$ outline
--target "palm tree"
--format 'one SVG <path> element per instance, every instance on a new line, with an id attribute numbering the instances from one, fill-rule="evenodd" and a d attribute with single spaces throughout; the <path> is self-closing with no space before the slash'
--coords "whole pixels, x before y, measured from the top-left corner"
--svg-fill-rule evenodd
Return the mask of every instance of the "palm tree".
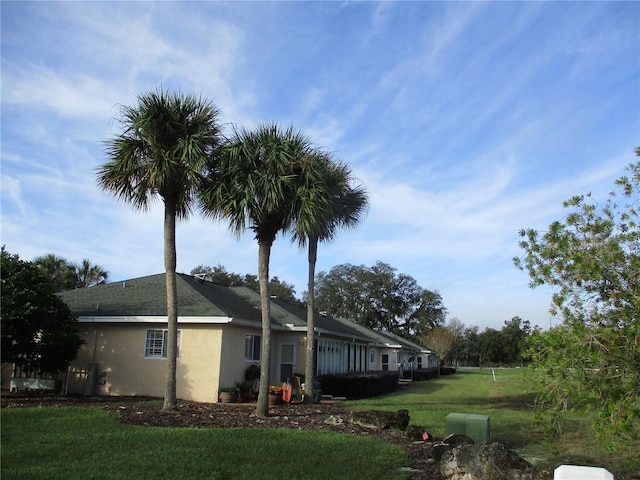
<path id="1" fill-rule="evenodd" d="M 69 262 L 64 258 L 51 253 L 50 253 L 36 257 L 32 262 L 39 266 L 44 273 L 51 279 L 56 289 L 60 290 L 71 289 L 75 288 L 75 277 L 73 268 Z"/>
<path id="2" fill-rule="evenodd" d="M 270 310 L 268 284 L 271 247 L 278 233 L 291 227 L 296 209 L 298 178 L 305 175 L 310 166 L 310 141 L 291 127 L 284 130 L 275 124 L 262 124 L 254 130 L 236 129 L 226 145 L 222 147 L 220 157 L 210 170 L 208 183 L 201 195 L 201 203 L 205 214 L 215 219 L 226 221 L 234 235 L 239 236 L 248 228 L 253 230 L 259 246 L 258 271 L 261 304 L 262 342 L 261 355 L 261 372 L 256 415 L 263 417 L 268 416 L 268 392 L 270 380 L 271 340 Z"/>
<path id="3" fill-rule="evenodd" d="M 75 288 L 83 288 L 106 283 L 108 278 L 108 272 L 98 265 L 92 265 L 90 259 L 83 259 L 81 263 L 72 265 L 72 269 L 74 272 L 76 280 Z"/>
<path id="4" fill-rule="evenodd" d="M 140 210 L 147 210 L 157 194 L 162 198 L 164 205 L 164 258 L 166 277 L 168 328 L 167 343 L 167 376 L 163 410 L 173 410 L 176 406 L 176 371 L 178 303 L 176 287 L 176 254 L 175 231 L 176 219 L 186 218 L 190 214 L 202 182 L 205 166 L 220 143 L 219 111 L 211 102 L 201 97 L 166 92 L 160 89 L 154 92 L 138 95 L 136 106 L 122 106 L 121 113 L 122 134 L 106 142 L 109 161 L 98 169 L 97 180 L 101 188 Z"/>
<path id="5" fill-rule="evenodd" d="M 315 166 L 322 174 L 314 176 L 314 180 L 320 178 L 320 184 L 306 183 L 307 187 L 300 189 L 301 207 L 297 216 L 293 239 L 302 247 L 308 244 L 308 282 L 307 305 L 307 342 L 305 362 L 305 378 L 306 388 L 310 393 L 304 397 L 307 403 L 313 403 L 314 368 L 316 360 L 314 341 L 314 292 L 318 242 L 333 240 L 338 228 L 354 228 L 360 221 L 368 205 L 368 196 L 363 186 L 355 184 L 350 168 L 346 164 L 333 161 L 328 153 L 317 152 Z"/>

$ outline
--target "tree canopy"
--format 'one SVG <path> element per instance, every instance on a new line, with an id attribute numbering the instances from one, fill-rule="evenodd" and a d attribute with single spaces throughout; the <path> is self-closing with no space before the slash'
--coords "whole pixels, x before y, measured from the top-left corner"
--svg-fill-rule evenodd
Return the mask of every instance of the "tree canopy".
<path id="1" fill-rule="evenodd" d="M 327 311 L 330 315 L 351 319 L 367 327 L 391 332 L 406 337 L 420 337 L 434 327 L 443 323 L 447 311 L 438 292 L 427 290 L 419 286 L 416 280 L 408 274 L 396 274 L 396 269 L 385 263 L 379 261 L 371 267 L 344 264 L 335 266 L 328 272 L 320 272 L 317 277 L 316 302 L 319 311 Z"/>
<path id="2" fill-rule="evenodd" d="M 640 430 L 640 234 L 637 209 L 640 202 L 640 160 L 628 166 L 629 175 L 619 178 L 607 200 L 601 203 L 587 195 L 576 196 L 565 202 L 565 207 L 572 210 L 563 221 L 554 221 L 542 235 L 533 229 L 521 231 L 521 248 L 526 252 L 523 257 L 514 259 L 515 265 L 529 273 L 532 288 L 544 284 L 555 288 L 551 311 L 562 318 L 562 324 L 545 332 L 536 332 L 531 351 L 533 362 L 544 374 L 540 384 L 539 406 L 559 420 L 563 410 L 569 408 L 584 411 L 596 410 L 598 414 L 594 426 L 597 432 L 637 435 Z M 640 148 L 635 152 L 640 157 Z"/>
<path id="3" fill-rule="evenodd" d="M 21 260 L 18 255 L 9 254 L 3 247 L 1 253 L 1 266 L 0 275 L 2 287 L 1 306 L 1 334 L 2 362 L 12 362 L 23 375 L 30 377 L 42 374 L 53 374 L 66 368 L 76 357 L 82 341 L 76 327 L 76 320 L 65 303 L 56 295 L 53 281 L 34 263 Z"/>
<path id="4" fill-rule="evenodd" d="M 109 274 L 103 267 L 92 263 L 89 259 L 84 259 L 79 263 L 73 262 L 49 252 L 48 254 L 36 257 L 32 262 L 40 267 L 47 276 L 51 279 L 57 290 L 64 290 L 68 289 L 89 287 L 107 282 Z"/>

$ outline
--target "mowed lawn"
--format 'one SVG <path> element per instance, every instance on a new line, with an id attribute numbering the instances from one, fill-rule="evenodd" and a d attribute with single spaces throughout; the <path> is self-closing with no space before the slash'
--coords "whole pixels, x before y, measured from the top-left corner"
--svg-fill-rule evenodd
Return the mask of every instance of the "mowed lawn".
<path id="1" fill-rule="evenodd" d="M 393 410 L 404 408 L 409 410 L 411 424 L 422 426 L 429 432 L 437 436 L 444 436 L 446 427 L 446 415 L 450 413 L 468 413 L 489 415 L 491 441 L 501 442 L 541 469 L 552 469 L 562 464 L 584 465 L 605 467 L 616 475 L 616 479 L 629 478 L 634 472 L 640 476 L 640 442 L 616 446 L 615 450 L 606 449 L 595 439 L 590 427 L 591 419 L 587 416 L 567 413 L 565 428 L 561 437 L 555 439 L 545 428 L 545 424 L 536 418 L 534 407 L 533 378 L 535 373 L 527 368 L 495 369 L 495 382 L 491 369 L 460 370 L 455 374 L 424 382 L 413 382 L 411 386 L 391 395 L 353 402 L 344 402 L 347 408 Z"/>
<path id="2" fill-rule="evenodd" d="M 1 413 L 2 441 L 1 475 L 2 479 L 176 479 L 223 479 L 278 478 L 315 479 L 338 478 L 404 479 L 408 474 L 399 473 L 398 468 L 409 463 L 401 447 L 370 438 L 335 433 L 281 429 L 196 429 L 145 427 L 120 424 L 112 415 L 97 408 L 85 407 L 43 407 L 39 408 L 3 408 Z M 491 440 L 502 442 L 541 468 L 554 468 L 561 464 L 597 465 L 608 468 L 620 480 L 640 469 L 638 454 L 640 444 L 628 445 L 613 452 L 599 446 L 589 428 L 589 418 L 575 416 L 568 419 L 568 429 L 561 439 L 550 438 L 533 414 L 532 373 L 527 369 L 499 370 L 494 381 L 491 370 L 460 372 L 431 381 L 415 382 L 393 394 L 366 400 L 344 402 L 347 409 L 409 410 L 412 424 L 422 426 L 437 437 L 445 435 L 445 416 L 452 412 L 490 415 Z"/>
<path id="3" fill-rule="evenodd" d="M 2 455 L 1 476 L 2 480 L 17 479 L 170 479 L 174 480 L 276 478 L 316 479 L 339 478 L 405 478 L 397 469 L 406 464 L 404 452 L 401 447 L 369 438 L 321 432 L 266 428 L 242 429 L 196 429 L 131 426 L 118 423 L 114 416 L 97 408 L 85 407 L 44 407 L 40 408 L 2 408 Z"/>

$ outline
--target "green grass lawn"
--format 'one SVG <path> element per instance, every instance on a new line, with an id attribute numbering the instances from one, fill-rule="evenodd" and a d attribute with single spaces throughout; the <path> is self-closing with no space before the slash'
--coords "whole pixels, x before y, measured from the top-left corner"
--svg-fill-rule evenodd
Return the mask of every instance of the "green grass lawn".
<path id="1" fill-rule="evenodd" d="M 112 415 L 96 408 L 84 407 L 42 407 L 38 408 L 3 408 L 1 413 L 2 429 L 1 479 L 163 479 L 210 479 L 285 478 L 308 479 L 341 478 L 400 479 L 407 476 L 396 472 L 397 468 L 409 464 L 402 448 L 370 438 L 335 433 L 281 429 L 196 429 L 145 427 L 120 424 Z M 640 443 L 626 445 L 613 452 L 603 449 L 593 437 L 587 417 L 568 416 L 568 426 L 563 437 L 555 439 L 545 433 L 544 425 L 536 420 L 533 410 L 534 395 L 531 390 L 531 373 L 528 369 L 497 370 L 495 383 L 490 370 L 463 371 L 431 381 L 415 382 L 393 394 L 365 400 L 344 402 L 346 409 L 410 410 L 411 424 L 421 426 L 436 436 L 444 436 L 446 414 L 454 412 L 490 415 L 491 440 L 504 443 L 540 468 L 552 469 L 561 464 L 593 465 L 607 468 L 621 480 L 640 470 Z"/>
<path id="2" fill-rule="evenodd" d="M 342 478 L 402 479 L 407 477 L 397 472 L 399 467 L 407 464 L 401 447 L 365 437 L 343 435 L 329 432 L 301 431 L 286 429 L 199 429 L 144 427 L 119 424 L 113 416 L 96 408 L 82 407 L 46 407 L 42 408 L 2 408 L 2 455 L 1 476 L 3 480 L 18 479 L 169 479 L 173 480 L 275 478 L 313 479 Z"/>
<path id="3" fill-rule="evenodd" d="M 554 438 L 544 430 L 545 425 L 536 419 L 533 408 L 535 397 L 532 388 L 533 372 L 526 368 L 520 369 L 496 369 L 496 382 L 490 369 L 459 371 L 454 375 L 440 377 L 433 381 L 416 382 L 394 394 L 358 401 L 345 402 L 346 408 L 393 410 L 404 408 L 409 410 L 411 424 L 420 426 L 436 436 L 444 436 L 446 415 L 450 413 L 468 413 L 489 415 L 491 440 L 503 443 L 540 468 L 554 468 L 562 464 L 588 465 L 605 467 L 615 474 L 618 479 L 640 470 L 640 442 L 617 447 L 615 451 L 608 451 L 597 442 L 590 428 L 590 418 L 567 413 L 567 425 L 561 438 Z"/>

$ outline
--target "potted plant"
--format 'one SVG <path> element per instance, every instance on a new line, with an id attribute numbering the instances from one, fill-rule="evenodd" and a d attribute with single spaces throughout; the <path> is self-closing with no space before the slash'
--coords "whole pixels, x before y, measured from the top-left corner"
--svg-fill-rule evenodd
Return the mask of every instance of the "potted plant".
<path id="1" fill-rule="evenodd" d="M 274 385 L 271 385 L 269 389 L 269 406 L 272 406 L 277 405 L 282 403 L 282 387 Z"/>
<path id="2" fill-rule="evenodd" d="M 248 380 L 241 382 L 236 382 L 235 386 L 238 392 L 237 400 L 239 403 L 250 402 L 254 401 L 254 396 L 252 392 L 253 382 Z"/>
<path id="3" fill-rule="evenodd" d="M 246 368 L 245 373 L 245 380 L 251 383 L 251 392 L 253 395 L 254 399 L 257 397 L 259 389 L 259 382 L 261 370 L 260 365 L 256 364 L 252 364 Z"/>
<path id="4" fill-rule="evenodd" d="M 237 396 L 237 387 L 225 387 L 219 389 L 219 401 L 222 403 L 235 403 Z"/>

